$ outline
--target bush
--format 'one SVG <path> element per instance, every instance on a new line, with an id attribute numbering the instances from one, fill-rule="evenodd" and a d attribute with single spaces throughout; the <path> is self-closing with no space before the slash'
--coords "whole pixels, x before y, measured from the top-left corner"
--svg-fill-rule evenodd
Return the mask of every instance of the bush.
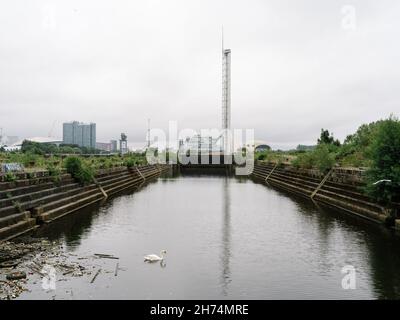
<path id="1" fill-rule="evenodd" d="M 375 135 L 374 135 L 368 151 L 371 161 L 371 165 L 366 174 L 366 179 L 367 185 L 365 189 L 366 193 L 384 205 L 400 201 L 400 121 L 396 118 L 392 116 L 390 118 L 380 123 Z M 374 185 L 375 182 L 380 180 L 391 180 L 391 182 L 385 182 Z"/>
<path id="2" fill-rule="evenodd" d="M 80 158 L 70 156 L 72 157 L 67 157 L 64 162 L 64 166 L 69 174 L 70 174 L 74 177 L 76 176 L 82 167 L 82 162 Z"/>
<path id="3" fill-rule="evenodd" d="M 125 165 L 129 168 L 131 168 L 135 166 L 136 162 L 134 159 L 131 158 L 125 161 Z"/>
<path id="4" fill-rule="evenodd" d="M 76 157 L 68 157 L 65 161 L 64 165 L 68 173 L 70 173 L 72 177 L 78 181 L 83 184 L 86 184 L 92 182 L 94 177 L 94 171 L 90 166 L 86 165 L 83 164 L 80 158 Z"/>
<path id="5" fill-rule="evenodd" d="M 55 183 L 59 183 L 61 180 L 61 173 L 62 173 L 60 168 L 56 166 L 52 165 L 54 164 L 49 164 L 47 167 L 48 173 L 49 171 L 49 176 L 53 177 L 53 179 Z"/>
<path id="6" fill-rule="evenodd" d="M 15 174 L 11 172 L 7 172 L 4 177 L 4 181 L 7 182 L 13 182 L 17 180 L 17 178 Z"/>
<path id="7" fill-rule="evenodd" d="M 23 165 L 27 167 L 31 167 L 35 166 L 38 161 L 39 156 L 37 154 L 29 152 L 28 152 L 24 154 L 22 158 Z"/>
<path id="8" fill-rule="evenodd" d="M 302 168 L 311 169 L 313 166 L 313 159 L 312 155 L 313 151 L 308 151 L 304 153 L 298 155 L 297 158 L 292 161 L 292 165 L 296 167 L 297 168 Z"/>
<path id="9" fill-rule="evenodd" d="M 323 173 L 327 171 L 333 167 L 335 163 L 335 154 L 332 152 L 330 152 L 330 146 L 324 144 L 320 144 L 312 151 L 308 151 L 304 153 L 298 155 L 296 159 L 292 161 L 292 165 L 298 168 L 303 168 L 310 169 L 314 167 L 318 169 L 319 171 Z"/>
<path id="10" fill-rule="evenodd" d="M 255 159 L 261 161 L 263 161 L 269 159 L 269 152 L 267 151 L 259 151 L 261 152 L 256 152 L 255 155 Z"/>
<path id="11" fill-rule="evenodd" d="M 84 184 L 88 184 L 92 182 L 94 177 L 94 172 L 93 168 L 87 165 L 83 165 L 76 176 L 76 178 L 80 183 Z"/>
<path id="12" fill-rule="evenodd" d="M 321 172 L 325 172 L 329 170 L 334 166 L 335 162 L 334 154 L 330 152 L 328 146 L 324 144 L 321 144 L 317 146 L 317 147 L 313 152 L 313 156 L 314 164 L 318 169 Z"/>

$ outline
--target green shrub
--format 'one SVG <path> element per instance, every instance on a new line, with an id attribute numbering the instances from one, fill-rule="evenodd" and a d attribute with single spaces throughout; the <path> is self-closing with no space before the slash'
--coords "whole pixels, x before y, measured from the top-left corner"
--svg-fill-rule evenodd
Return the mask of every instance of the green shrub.
<path id="1" fill-rule="evenodd" d="M 380 123 L 378 128 L 372 139 L 368 152 L 372 164 L 366 173 L 366 182 L 367 184 L 365 189 L 366 193 L 381 203 L 386 205 L 391 203 L 400 201 L 400 121 L 396 118 L 392 116 L 390 118 Z M 386 182 L 375 184 L 373 184 L 380 180 L 389 180 L 392 182 Z"/>
<path id="2" fill-rule="evenodd" d="M 53 181 L 56 183 L 60 183 L 61 181 L 61 172 L 62 174 L 61 168 L 58 167 L 53 165 L 54 164 L 49 164 L 47 167 L 48 173 L 49 171 L 49 176 L 53 177 Z"/>
<path id="3" fill-rule="evenodd" d="M 94 181 L 93 180 L 94 176 L 94 172 L 93 168 L 87 165 L 83 165 L 76 176 L 76 178 L 80 183 L 85 184 L 89 184 Z"/>
<path id="4" fill-rule="evenodd" d="M 129 168 L 131 168 L 135 166 L 136 165 L 136 161 L 133 159 L 131 158 L 125 161 L 125 165 Z"/>
<path id="5" fill-rule="evenodd" d="M 305 168 L 307 169 L 316 168 L 323 173 L 327 171 L 333 167 L 335 163 L 335 153 L 330 152 L 330 147 L 325 144 L 320 144 L 312 151 L 308 151 L 304 153 L 299 154 L 296 159 L 292 160 L 292 165 L 298 168 Z"/>
<path id="6" fill-rule="evenodd" d="M 83 164 L 80 158 L 71 156 L 71 157 L 66 158 L 64 165 L 67 170 L 67 172 L 71 174 L 71 176 L 79 182 L 83 184 L 87 184 L 92 182 L 94 177 L 94 169 L 90 166 L 86 164 Z"/>
<path id="7" fill-rule="evenodd" d="M 13 205 L 15 209 L 19 212 L 22 212 L 23 211 L 21 203 L 18 201 L 13 201 Z"/>
<path id="8" fill-rule="evenodd" d="M 47 169 L 47 172 L 48 170 L 50 176 L 57 176 L 61 175 L 61 169 L 58 167 L 51 164 L 49 164 L 46 169 Z"/>
<path id="9" fill-rule="evenodd" d="M 15 174 L 11 172 L 7 172 L 4 177 L 4 181 L 7 182 L 13 182 L 17 180 L 17 178 Z"/>
<path id="10" fill-rule="evenodd" d="M 330 153 L 328 146 L 324 144 L 321 144 L 317 146 L 317 147 L 313 152 L 314 166 L 317 167 L 320 172 L 325 172 L 329 170 L 334 166 L 335 162 L 335 158 L 333 153 Z"/>
<path id="11" fill-rule="evenodd" d="M 23 161 L 24 166 L 29 167 L 31 167 L 35 166 L 38 160 L 39 156 L 36 154 L 29 152 L 28 152 L 24 154 L 22 158 L 22 163 Z"/>
<path id="12" fill-rule="evenodd" d="M 313 160 L 313 151 L 305 151 L 307 152 L 298 155 L 297 158 L 292 161 L 292 165 L 298 168 L 302 168 L 311 169 L 313 166 L 314 165 Z"/>
<path id="13" fill-rule="evenodd" d="M 27 179 L 34 179 L 36 177 L 34 173 L 32 172 L 28 172 L 27 175 Z"/>
<path id="14" fill-rule="evenodd" d="M 81 159 L 77 157 L 71 156 L 72 157 L 67 157 L 64 162 L 64 166 L 69 174 L 71 174 L 74 178 L 77 175 L 82 167 L 82 163 Z"/>

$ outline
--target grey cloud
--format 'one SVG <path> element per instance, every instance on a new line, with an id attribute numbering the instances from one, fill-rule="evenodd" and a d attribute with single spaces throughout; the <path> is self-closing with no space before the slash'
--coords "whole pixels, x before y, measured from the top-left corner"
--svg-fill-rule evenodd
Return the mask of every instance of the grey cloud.
<path id="1" fill-rule="evenodd" d="M 125 131 L 131 141 L 143 141 L 149 116 L 154 127 L 167 128 L 168 120 L 177 120 L 180 128 L 212 128 L 220 126 L 221 84 L 221 23 L 225 30 L 225 46 L 232 48 L 232 125 L 239 128 L 254 128 L 258 139 L 266 140 L 279 147 L 287 147 L 315 141 L 321 127 L 330 129 L 341 139 L 356 129 L 358 125 L 397 113 L 400 94 L 399 67 L 400 46 L 398 42 L 400 5 L 397 1 L 352 0 L 357 16 L 357 27 L 353 32 L 341 28 L 341 9 L 348 2 L 339 0 L 323 1 L 182 1 L 28 1 L 18 0 L 1 3 L 0 8 L 0 125 L 8 135 L 31 136 L 45 136 L 56 120 L 55 135 L 61 136 L 61 122 L 72 120 L 97 122 L 98 141 L 107 141 Z"/>

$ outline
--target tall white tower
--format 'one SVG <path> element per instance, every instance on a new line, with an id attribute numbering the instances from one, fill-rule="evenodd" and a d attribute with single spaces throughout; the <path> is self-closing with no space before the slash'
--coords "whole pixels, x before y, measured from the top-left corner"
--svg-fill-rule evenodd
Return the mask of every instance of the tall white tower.
<path id="1" fill-rule="evenodd" d="M 222 35 L 222 129 L 224 130 L 223 141 L 224 149 L 224 153 L 230 153 L 230 145 L 229 140 L 230 140 L 228 131 L 230 130 L 231 126 L 231 49 L 224 49 L 223 34 Z"/>

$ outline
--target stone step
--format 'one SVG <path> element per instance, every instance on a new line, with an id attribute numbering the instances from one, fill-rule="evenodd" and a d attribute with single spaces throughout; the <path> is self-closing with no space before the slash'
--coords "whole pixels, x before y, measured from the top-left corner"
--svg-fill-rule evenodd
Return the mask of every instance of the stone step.
<path id="1" fill-rule="evenodd" d="M 117 178 L 125 176 L 129 174 L 130 173 L 126 170 L 127 171 L 118 172 L 114 174 L 111 174 L 103 176 L 99 178 L 96 177 L 96 179 L 99 183 L 110 180 L 111 179 L 117 179 Z"/>
<path id="2" fill-rule="evenodd" d="M 96 193 L 89 196 L 81 198 L 77 200 L 72 202 L 68 202 L 68 203 L 60 207 L 55 208 L 51 210 L 38 214 L 38 221 L 47 223 L 71 213 L 103 199 L 103 193 Z"/>
<path id="3" fill-rule="evenodd" d="M 289 184 L 285 182 L 271 178 L 268 181 L 269 184 L 281 187 L 285 189 L 302 195 L 311 196 L 312 192 L 314 191 L 309 188 L 301 187 L 296 186 L 292 184 Z"/>
<path id="4" fill-rule="evenodd" d="M 28 201 L 21 203 L 20 202 L 18 206 L 16 205 L 10 206 L 3 208 L 0 209 L 0 217 L 3 217 L 18 212 L 18 210 L 26 210 L 34 208 L 42 205 L 65 197 L 72 194 L 79 193 L 82 189 L 83 188 L 79 186 L 75 186 L 77 187 L 70 189 L 72 190 L 58 192 L 39 198 Z"/>
<path id="5" fill-rule="evenodd" d="M 274 171 L 270 177 L 269 179 L 273 178 L 272 177 L 278 180 L 281 180 L 286 182 L 291 183 L 298 185 L 302 185 L 315 189 L 318 187 L 319 183 L 320 182 L 310 181 L 306 179 L 302 179 L 297 177 L 292 177 L 283 175 Z"/>
<path id="6" fill-rule="evenodd" d="M 125 182 L 125 183 L 117 185 L 112 188 L 111 188 L 106 191 L 108 195 L 112 195 L 134 186 L 141 185 L 139 184 L 143 183 L 143 179 L 130 179 L 130 180 Z"/>
<path id="7" fill-rule="evenodd" d="M 33 192 L 45 189 L 51 188 L 55 184 L 51 182 L 47 182 L 38 185 L 34 185 L 23 187 L 12 189 L 5 190 L 0 192 L 0 199 L 6 199 L 10 196 L 12 197 L 28 193 L 29 191 Z"/>
<path id="8" fill-rule="evenodd" d="M 356 198 L 362 200 L 367 201 L 371 201 L 371 199 L 365 195 L 359 192 L 354 191 L 354 189 L 347 189 L 346 185 L 342 187 L 336 186 L 331 185 L 333 184 L 329 184 L 329 186 L 326 182 L 322 187 L 323 188 L 320 189 L 342 194 L 348 196 Z"/>
<path id="9" fill-rule="evenodd" d="M 119 168 L 107 169 L 101 169 L 95 174 L 96 178 L 100 178 L 104 176 L 108 176 L 108 175 L 120 172 L 123 172 L 127 170 L 127 168 L 125 167 L 117 167 Z"/>
<path id="10" fill-rule="evenodd" d="M 319 195 L 323 195 L 340 200 L 347 201 L 345 202 L 356 204 L 357 206 L 369 208 L 369 209 L 380 212 L 383 212 L 384 208 L 381 206 L 377 204 L 351 197 L 338 193 L 333 192 L 322 189 L 320 189 L 317 194 Z"/>
<path id="11" fill-rule="evenodd" d="M 0 183 L 0 191 L 3 191 L 11 189 L 15 189 L 28 186 L 37 185 L 48 182 L 54 182 L 54 177 L 50 176 L 45 176 L 47 177 L 43 177 L 31 179 L 18 180 L 13 182 L 4 182 Z M 65 174 L 61 175 L 61 181 L 68 180 L 69 180 L 70 183 L 72 180 L 71 176 L 68 174 Z"/>
<path id="12" fill-rule="evenodd" d="M 380 212 L 375 211 L 367 208 L 356 205 L 354 203 L 350 203 L 346 201 L 342 201 L 325 195 L 320 194 L 316 194 L 314 198 L 316 200 L 324 203 L 330 206 L 333 206 L 339 209 L 344 210 L 357 215 L 364 218 L 378 222 L 385 222 L 386 216 Z"/>
<path id="13" fill-rule="evenodd" d="M 97 181 L 103 187 L 114 183 L 127 178 L 131 178 L 131 174 L 130 176 L 129 172 L 126 172 L 121 175 L 116 176 L 112 176 L 107 179 L 104 179 L 100 181 L 98 179 Z"/>
<path id="14" fill-rule="evenodd" d="M 32 218 L 28 218 L 30 219 L 24 220 L 19 222 L 0 229 L 0 239 L 5 241 L 15 237 L 19 236 L 36 228 L 37 227 L 36 223 L 36 219 Z"/>
<path id="15" fill-rule="evenodd" d="M 64 196 L 59 198 L 52 201 L 48 201 L 38 206 L 33 209 L 33 216 L 37 216 L 44 212 L 52 210 L 65 205 L 66 204 L 71 203 L 83 197 L 87 197 L 96 194 L 101 194 L 103 198 L 103 196 L 99 188 L 95 185 L 89 185 L 91 186 L 81 187 L 72 193 L 64 194 Z"/>
<path id="16" fill-rule="evenodd" d="M 4 199 L 0 200 L 0 208 L 8 206 L 12 206 L 15 201 L 24 202 L 33 200 L 59 192 L 64 192 L 75 188 L 79 185 L 76 183 L 72 183 L 74 184 L 65 185 L 60 187 L 56 187 L 52 186 L 51 188 L 45 189 L 38 191 L 24 194 L 12 197 L 13 198 Z"/>
<path id="17" fill-rule="evenodd" d="M 31 215 L 29 211 L 25 211 L 25 212 L 14 214 L 6 217 L 0 218 L 0 229 L 4 228 L 17 223 L 21 221 L 25 220 L 31 217 Z"/>
<path id="18" fill-rule="evenodd" d="M 142 179 L 136 178 L 134 180 L 134 178 L 130 176 L 125 178 L 106 185 L 102 185 L 103 188 L 107 194 L 116 187 L 118 187 L 118 186 L 126 183 L 130 183 L 138 181 L 143 181 Z"/>

